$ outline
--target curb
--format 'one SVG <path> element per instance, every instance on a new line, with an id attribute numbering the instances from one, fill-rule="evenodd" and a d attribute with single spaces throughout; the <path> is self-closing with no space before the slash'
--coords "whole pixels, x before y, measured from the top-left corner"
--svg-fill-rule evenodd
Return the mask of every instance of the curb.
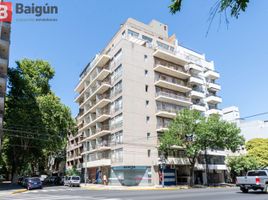
<path id="1" fill-rule="evenodd" d="M 177 190 L 188 189 L 190 188 L 184 187 L 172 187 L 160 188 L 162 187 L 156 188 L 120 188 L 116 187 L 114 188 L 110 187 L 104 188 L 106 187 L 94 187 L 86 186 L 82 186 L 82 188 L 89 190 L 119 190 L 123 191 L 121 190 L 130 191 L 144 191 L 157 190 L 155 191 L 160 190 L 158 191 L 163 190 Z"/>
<path id="2" fill-rule="evenodd" d="M 13 194 L 22 193 L 27 191 L 27 189 L 18 189 L 20 190 L 15 190 L 15 191 L 10 194 Z"/>

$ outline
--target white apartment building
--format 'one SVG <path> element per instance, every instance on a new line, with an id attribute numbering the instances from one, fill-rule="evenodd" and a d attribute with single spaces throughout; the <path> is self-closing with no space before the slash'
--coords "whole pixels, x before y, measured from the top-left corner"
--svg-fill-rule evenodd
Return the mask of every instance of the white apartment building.
<path id="1" fill-rule="evenodd" d="M 254 138 L 268 138 L 268 120 L 253 120 L 240 118 L 240 115 L 239 108 L 234 106 L 230 106 L 232 107 L 229 107 L 222 109 L 223 115 L 223 119 L 227 121 L 236 123 L 239 128 L 241 129 L 241 133 L 245 138 L 246 141 L 248 141 Z"/>
<path id="2" fill-rule="evenodd" d="M 7 72 L 9 59 L 10 36 L 11 27 L 10 23 L 4 22 L 0 22 L 0 130 L 0 149 L 1 147 L 1 141 L 3 132 L 2 131 L 3 122 L 4 108 L 5 97 L 6 89 Z"/>
<path id="3" fill-rule="evenodd" d="M 200 54 L 184 47 L 179 44 L 175 35 L 169 36 L 167 25 L 154 20 L 150 24 L 145 24 L 130 18 L 120 28 L 102 52 L 96 55 L 83 71 L 75 91 L 78 95 L 75 100 L 79 105 L 80 110 L 77 118 L 78 132 L 83 138 L 78 144 L 82 146 L 82 176 L 93 181 L 105 175 L 109 178 L 109 184 L 134 185 L 146 185 L 159 184 L 159 166 L 158 139 L 167 128 L 170 121 L 175 117 L 177 112 L 184 108 L 195 109 L 206 115 L 216 113 L 223 114 L 217 105 L 223 101 L 216 93 L 222 88 L 216 81 L 221 75 L 215 71 L 213 61 L 207 61 L 204 54 Z M 170 185 L 187 183 L 189 179 L 189 163 L 185 162 L 183 150 L 172 150 L 168 158 L 165 173 L 165 184 Z M 215 182 L 223 182 L 226 168 L 224 164 L 224 153 L 219 151 L 210 151 L 209 156 L 209 168 Z M 196 168 L 196 182 L 200 183 L 204 177 L 204 166 L 201 158 Z M 68 166 L 72 166 L 69 161 Z"/>

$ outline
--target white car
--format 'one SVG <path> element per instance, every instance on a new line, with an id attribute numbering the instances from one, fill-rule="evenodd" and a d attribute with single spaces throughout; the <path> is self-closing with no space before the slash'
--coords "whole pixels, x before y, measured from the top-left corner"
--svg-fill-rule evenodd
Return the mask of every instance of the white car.
<path id="1" fill-rule="evenodd" d="M 66 185 L 70 187 L 71 187 L 75 186 L 80 187 L 80 183 L 81 181 L 79 176 L 72 176 L 68 177 L 67 181 L 63 184 Z"/>

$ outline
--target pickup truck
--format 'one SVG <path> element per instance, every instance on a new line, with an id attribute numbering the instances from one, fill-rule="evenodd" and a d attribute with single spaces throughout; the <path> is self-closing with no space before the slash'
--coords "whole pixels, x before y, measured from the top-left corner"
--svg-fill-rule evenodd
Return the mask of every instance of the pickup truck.
<path id="1" fill-rule="evenodd" d="M 268 170 L 253 170 L 247 172 L 246 176 L 242 177 L 237 177 L 236 180 L 236 186 L 240 187 L 240 189 L 243 193 L 247 193 L 250 189 L 257 190 L 259 190 L 267 192 L 268 182 Z"/>

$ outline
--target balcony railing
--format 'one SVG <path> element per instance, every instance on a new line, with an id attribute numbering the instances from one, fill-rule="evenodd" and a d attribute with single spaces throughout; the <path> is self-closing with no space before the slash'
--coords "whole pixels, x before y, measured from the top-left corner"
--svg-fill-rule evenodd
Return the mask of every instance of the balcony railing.
<path id="1" fill-rule="evenodd" d="M 170 63 L 162 60 L 157 60 L 156 63 L 156 65 L 162 65 L 173 70 L 180 71 L 181 72 L 185 72 L 186 73 L 181 66 L 173 64 Z"/>
<path id="2" fill-rule="evenodd" d="M 175 99 L 186 101 L 190 101 L 191 99 L 187 97 L 182 96 L 172 93 L 170 93 L 162 91 L 158 91 L 156 94 L 156 96 L 163 96 Z"/>
<path id="3" fill-rule="evenodd" d="M 161 104 L 159 105 L 158 103 L 157 107 L 157 111 L 164 111 L 172 113 L 176 113 L 183 109 L 183 107 L 179 106 L 168 106 Z"/>
<path id="4" fill-rule="evenodd" d="M 97 117 L 101 116 L 102 115 L 109 115 L 110 113 L 110 109 L 100 109 L 102 110 L 98 110 L 97 113 Z"/>
<path id="5" fill-rule="evenodd" d="M 175 84 L 179 85 L 186 86 L 186 83 L 184 81 L 170 77 L 162 75 L 158 75 L 157 77 L 156 75 L 156 80 L 154 81 L 158 81 L 161 80 L 169 82 Z"/>
<path id="6" fill-rule="evenodd" d="M 107 130 L 110 130 L 110 126 L 108 125 L 103 125 L 101 126 L 96 129 L 98 133 L 99 132 Z"/>

